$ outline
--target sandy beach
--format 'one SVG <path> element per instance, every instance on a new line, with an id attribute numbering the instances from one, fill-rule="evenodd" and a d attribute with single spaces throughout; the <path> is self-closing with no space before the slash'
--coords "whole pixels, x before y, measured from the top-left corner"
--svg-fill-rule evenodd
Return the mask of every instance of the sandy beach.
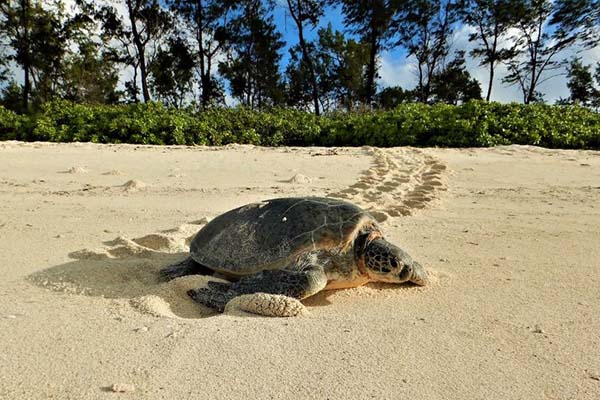
<path id="1" fill-rule="evenodd" d="M 0 399 L 488 399 L 600 399 L 600 152 L 552 150 L 526 146 L 506 146 L 486 149 L 268 148 L 235 145 L 218 148 L 0 142 Z M 187 298 L 186 290 L 203 284 L 205 277 L 188 277 L 161 284 L 156 279 L 159 268 L 185 257 L 191 237 L 209 220 L 233 207 L 270 198 L 307 195 L 343 198 L 366 208 L 379 220 L 388 237 L 426 267 L 432 282 L 427 286 L 372 284 L 352 289 L 322 292 L 304 301 L 309 314 L 290 318 L 270 318 L 241 313 L 217 314 Z"/>

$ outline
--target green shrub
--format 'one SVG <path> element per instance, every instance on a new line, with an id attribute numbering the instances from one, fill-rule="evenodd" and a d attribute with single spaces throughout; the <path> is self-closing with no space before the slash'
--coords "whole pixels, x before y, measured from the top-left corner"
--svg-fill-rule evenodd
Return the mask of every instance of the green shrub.
<path id="1" fill-rule="evenodd" d="M 0 105 L 0 140 L 13 140 L 17 138 L 17 132 L 20 126 L 19 122 L 20 118 L 17 114 L 7 109 Z"/>
<path id="2" fill-rule="evenodd" d="M 349 113 L 335 113 L 317 118 L 313 114 L 292 109 L 276 108 L 259 111 L 242 107 L 230 108 L 214 108 L 198 111 L 193 108 L 175 109 L 156 103 L 121 105 L 96 105 L 76 104 L 65 101 L 54 101 L 44 105 L 37 114 L 21 116 L 0 107 L 0 139 L 39 140 L 67 142 L 86 141 L 105 143 L 129 143 L 171 145 L 224 145 L 230 143 L 250 144 L 266 146 L 361 146 L 366 145 L 383 147 L 412 145 L 417 146 L 474 147 L 516 143 L 558 148 L 600 148 L 600 114 L 579 106 L 565 106 L 506 104 L 473 101 L 457 106 L 443 104 L 427 105 L 418 103 L 402 104 L 393 110 Z"/>

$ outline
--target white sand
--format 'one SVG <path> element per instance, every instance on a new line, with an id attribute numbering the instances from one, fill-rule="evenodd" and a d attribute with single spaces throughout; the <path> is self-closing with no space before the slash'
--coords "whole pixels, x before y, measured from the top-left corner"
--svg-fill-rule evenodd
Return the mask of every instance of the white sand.
<path id="1" fill-rule="evenodd" d="M 600 152 L 560 151 L 518 146 L 483 149 L 270 149 L 232 145 L 221 149 L 147 146 L 0 142 L 0 344 L 0 399 L 58 398 L 63 399 L 129 398 L 150 399 L 202 398 L 433 399 L 599 399 L 600 395 Z M 192 235 L 216 215 L 233 207 L 267 198 L 299 195 L 328 195 L 347 199 L 371 210 L 382 223 L 390 241 L 396 242 L 429 270 L 433 283 L 427 287 L 375 284 L 353 289 L 323 292 L 303 302 L 309 314 L 288 318 L 264 318 L 234 310 L 220 315 L 191 301 L 184 292 L 206 283 L 206 277 L 186 277 L 160 284 L 155 271 L 184 257 Z"/>

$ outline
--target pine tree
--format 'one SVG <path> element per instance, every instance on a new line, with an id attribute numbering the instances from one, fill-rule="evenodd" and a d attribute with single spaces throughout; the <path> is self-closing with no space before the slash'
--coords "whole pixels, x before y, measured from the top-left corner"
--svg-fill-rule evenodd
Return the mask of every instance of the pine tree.
<path id="1" fill-rule="evenodd" d="M 517 22 L 518 34 L 514 37 L 516 53 L 514 57 L 507 61 L 508 74 L 503 78 L 503 82 L 513 85 L 518 85 L 521 90 L 524 104 L 542 101 L 544 95 L 539 90 L 539 86 L 544 82 L 558 75 L 568 62 L 564 60 L 557 60 L 558 53 L 574 44 L 578 37 L 577 32 L 571 32 L 560 29 L 553 29 L 551 18 L 556 11 L 557 3 L 551 0 L 521 0 L 512 10 L 518 18 Z"/>
<path id="2" fill-rule="evenodd" d="M 595 87 L 594 82 L 594 77 L 591 70 L 591 65 L 583 65 L 580 59 L 572 59 L 567 69 L 567 77 L 568 79 L 567 86 L 570 92 L 569 103 L 590 107 L 596 107 L 600 106 L 600 90 Z M 595 77 L 598 85 L 600 86 L 600 63 L 597 63 Z"/>
<path id="3" fill-rule="evenodd" d="M 305 38 L 305 24 L 308 29 L 313 29 L 317 26 L 319 19 L 323 13 L 323 4 L 318 0 L 287 0 L 288 10 L 298 30 L 298 47 L 302 54 L 301 61 L 306 70 L 312 93 L 312 98 L 313 108 L 316 115 L 320 115 L 319 92 L 314 57 L 310 50 L 311 45 Z"/>
<path id="4" fill-rule="evenodd" d="M 245 0 L 234 3 L 232 10 L 235 14 L 227 26 L 227 47 L 228 53 L 227 60 L 219 64 L 219 73 L 229 81 L 232 96 L 237 99 L 244 105 L 253 108 L 258 108 L 282 104 L 284 100 L 284 90 L 279 67 L 281 56 L 279 52 L 285 43 L 281 40 L 281 34 L 276 31 L 272 15 L 267 13 L 261 1 L 257 0 Z"/>
<path id="5" fill-rule="evenodd" d="M 460 14 L 462 4 L 458 1 L 450 0 L 437 1 L 431 0 L 408 0 L 399 3 L 392 25 L 398 36 L 397 44 L 406 48 L 409 56 L 413 56 L 417 59 L 418 77 L 418 82 L 416 90 L 418 101 L 426 103 L 430 101 L 432 81 L 435 74 L 441 67 L 449 51 L 449 42 Z"/>
<path id="6" fill-rule="evenodd" d="M 183 20 L 195 43 L 196 50 L 193 55 L 199 70 L 200 102 L 202 106 L 206 107 L 215 102 L 219 102 L 223 97 L 223 90 L 215 74 L 216 58 L 223 50 L 225 36 L 224 25 L 228 9 L 227 2 L 216 0 L 170 0 L 171 9 Z M 182 34 L 185 35 L 186 29 Z"/>
<path id="7" fill-rule="evenodd" d="M 85 15 L 78 13 L 71 15 L 66 14 L 64 4 L 61 0 L 56 0 L 42 4 L 40 1 L 22 0 L 9 0 L 0 3 L 0 40 L 8 45 L 12 51 L 5 61 L 14 61 L 23 71 L 23 84 L 21 106 L 16 108 L 20 111 L 27 111 L 31 109 L 33 99 L 36 106 L 55 97 L 61 87 L 61 83 L 64 78 L 65 58 L 74 39 L 90 21 Z"/>
<path id="8" fill-rule="evenodd" d="M 465 102 L 472 99 L 481 100 L 481 88 L 479 82 L 471 76 L 467 70 L 465 64 L 464 51 L 458 51 L 454 59 L 439 71 L 435 73 L 432 82 L 432 89 L 431 91 L 434 102 L 442 102 L 455 105 Z"/>
<path id="9" fill-rule="evenodd" d="M 347 39 L 342 32 L 333 30 L 331 24 L 326 28 L 321 28 L 318 32 L 317 62 L 319 73 L 320 92 L 324 109 L 328 111 L 341 108 L 351 111 L 362 103 L 362 96 L 366 83 L 366 78 L 364 72 L 368 67 L 370 60 L 370 45 L 351 39 Z"/>
<path id="10" fill-rule="evenodd" d="M 365 85 L 361 92 L 361 99 L 366 105 L 371 105 L 376 92 L 377 64 L 377 57 L 388 45 L 392 35 L 390 28 L 392 17 L 394 10 L 393 1 L 387 0 L 337 0 L 332 3 L 341 5 L 343 13 L 345 17 L 345 25 L 349 28 L 351 32 L 358 35 L 361 42 L 368 46 L 369 50 L 369 57 L 367 67 L 365 73 Z"/>
<path id="11" fill-rule="evenodd" d="M 151 97 L 148 83 L 149 77 L 148 64 L 152 62 L 150 49 L 158 48 L 162 39 L 172 28 L 172 20 L 168 12 L 164 10 L 157 0 L 118 0 L 122 6 L 126 8 L 127 12 L 126 16 L 121 16 L 114 5 L 104 4 L 94 11 L 95 17 L 102 27 L 101 37 L 105 43 L 119 42 L 120 47 L 112 49 L 118 56 L 121 62 L 131 66 L 134 74 L 132 80 L 126 83 L 126 87 L 133 101 L 138 102 L 138 69 L 141 86 L 141 91 L 145 102 L 151 101 Z M 87 5 L 93 8 L 93 3 Z M 123 19 L 127 18 L 127 24 Z"/>
<path id="12" fill-rule="evenodd" d="M 173 37 L 168 40 L 167 46 L 161 47 L 149 65 L 150 79 L 150 86 L 154 94 L 162 101 L 170 106 L 181 107 L 187 98 L 189 98 L 192 90 L 193 81 L 192 81 L 195 62 L 194 57 L 189 47 L 181 37 Z"/>
<path id="13" fill-rule="evenodd" d="M 461 12 L 464 22 L 472 27 L 476 30 L 469 35 L 469 41 L 473 42 L 476 41 L 479 46 L 470 51 L 471 56 L 481 59 L 480 66 L 487 66 L 489 73 L 489 79 L 486 97 L 486 101 L 490 101 L 495 74 L 495 67 L 499 64 L 509 60 L 515 56 L 515 50 L 509 47 L 503 47 L 501 43 L 507 36 L 509 29 L 515 26 L 517 22 L 513 11 L 515 0 L 467 0 L 465 8 Z"/>
<path id="14" fill-rule="evenodd" d="M 585 47 L 592 48 L 597 46 L 600 41 L 600 0 L 555 0 L 555 11 L 552 17 L 551 23 L 557 26 L 560 31 L 567 32 L 576 32 L 583 43 Z"/>
<path id="15" fill-rule="evenodd" d="M 89 40 L 84 40 L 78 45 L 79 51 L 67 57 L 64 76 L 61 89 L 61 97 L 74 102 L 83 103 L 112 104 L 119 102 L 121 94 L 117 89 L 119 78 L 117 65 L 115 60 L 110 53 L 100 53 L 99 45 Z"/>

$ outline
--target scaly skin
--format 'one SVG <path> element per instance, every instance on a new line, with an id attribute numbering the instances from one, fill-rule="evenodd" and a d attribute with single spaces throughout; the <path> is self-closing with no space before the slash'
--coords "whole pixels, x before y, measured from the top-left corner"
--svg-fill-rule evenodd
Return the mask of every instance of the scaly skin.
<path id="1" fill-rule="evenodd" d="M 305 267 L 301 270 L 265 270 L 253 275 L 247 276 L 232 284 L 210 282 L 208 287 L 187 291 L 190 297 L 200 303 L 223 312 L 227 303 L 237 296 L 256 293 L 262 293 L 286 296 L 300 300 L 308 297 L 322 290 L 327 285 L 327 278 L 321 266 L 315 266 Z"/>

